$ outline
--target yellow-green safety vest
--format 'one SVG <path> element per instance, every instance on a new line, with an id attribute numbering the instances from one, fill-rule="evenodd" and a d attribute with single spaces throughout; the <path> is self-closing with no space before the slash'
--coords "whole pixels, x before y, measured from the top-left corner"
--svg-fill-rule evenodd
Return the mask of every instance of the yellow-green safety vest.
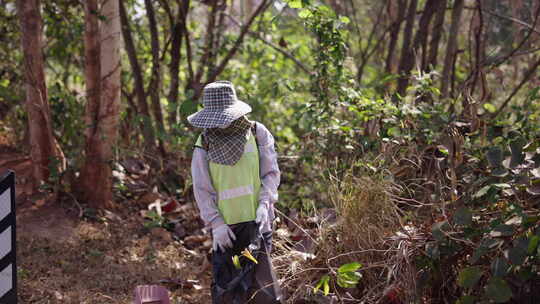
<path id="1" fill-rule="evenodd" d="M 244 149 L 244 153 L 238 162 L 232 166 L 219 164 L 209 161 L 209 173 L 214 188 L 217 193 L 217 203 L 218 209 L 225 223 L 230 225 L 255 220 L 261 183 L 259 169 L 259 155 L 255 137 L 250 130 L 247 134 L 248 139 Z M 199 135 L 196 146 L 203 147 L 202 142 L 202 135 Z"/>

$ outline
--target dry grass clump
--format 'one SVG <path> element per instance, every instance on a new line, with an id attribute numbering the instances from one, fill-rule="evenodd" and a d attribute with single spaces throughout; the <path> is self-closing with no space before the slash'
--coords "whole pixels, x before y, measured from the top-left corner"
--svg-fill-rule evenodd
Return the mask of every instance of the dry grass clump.
<path id="1" fill-rule="evenodd" d="M 314 295 L 313 288 L 321 277 L 327 273 L 334 279 L 339 266 L 347 263 L 358 262 L 363 265 L 360 271 L 362 278 L 356 288 L 346 289 L 340 287 L 331 279 L 329 298 L 335 303 L 391 303 L 392 299 L 399 299 L 404 302 L 409 302 L 414 298 L 416 270 L 412 258 L 420 248 L 417 233 L 402 223 L 403 213 L 395 199 L 396 186 L 392 183 L 382 179 L 367 177 L 356 177 L 350 173 L 339 179 L 333 177 L 329 184 L 329 195 L 337 216 L 335 221 L 326 221 L 321 213 L 318 228 L 311 230 L 315 241 L 314 259 L 293 250 L 287 251 L 287 247 L 282 245 L 277 259 L 285 287 L 297 286 L 295 290 L 290 291 L 289 303 L 301 303 L 307 299 L 311 303 L 319 303 L 322 294 Z M 281 258 L 286 264 L 279 263 Z"/>

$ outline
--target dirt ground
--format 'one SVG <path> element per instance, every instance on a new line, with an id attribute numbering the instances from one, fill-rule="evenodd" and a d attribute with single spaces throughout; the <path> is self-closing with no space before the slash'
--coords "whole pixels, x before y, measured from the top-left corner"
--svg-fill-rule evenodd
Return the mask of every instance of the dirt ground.
<path id="1" fill-rule="evenodd" d="M 17 257 L 18 293 L 20 303 L 131 303 L 136 285 L 159 284 L 168 287 L 172 303 L 210 303 L 209 287 L 210 281 L 210 269 L 207 257 L 209 247 L 207 237 L 199 235 L 204 242 L 187 244 L 181 239 L 173 239 L 172 234 L 162 228 L 149 228 L 144 226 L 147 221 L 141 214 L 142 207 L 131 201 L 118 202 L 120 209 L 110 212 L 80 217 L 81 207 L 68 197 L 64 197 L 55 202 L 46 202 L 46 198 L 30 194 L 29 179 L 31 175 L 30 159 L 11 148 L 0 146 L 0 173 L 8 168 L 13 169 L 17 177 Z M 191 202 L 183 206 L 184 213 L 175 216 L 196 217 L 196 209 Z"/>
<path id="2" fill-rule="evenodd" d="M 134 286 L 148 284 L 159 284 L 163 279 L 172 283 L 160 283 L 170 289 L 172 303 L 209 303 L 209 268 L 205 266 L 206 255 L 197 250 L 189 250 L 178 242 L 147 231 L 138 216 L 124 216 L 109 220 L 97 221 L 79 220 L 58 206 L 46 206 L 19 216 L 17 226 L 19 297 L 22 303 L 132 303 Z"/>

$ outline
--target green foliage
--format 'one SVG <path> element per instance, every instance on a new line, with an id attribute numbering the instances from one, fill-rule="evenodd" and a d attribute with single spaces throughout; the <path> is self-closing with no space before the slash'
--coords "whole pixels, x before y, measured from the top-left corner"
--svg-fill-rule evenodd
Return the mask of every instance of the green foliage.
<path id="1" fill-rule="evenodd" d="M 437 248 L 456 248 L 464 245 L 471 253 L 469 257 L 464 256 L 457 250 L 443 251 L 438 255 L 428 254 L 429 257 L 441 265 L 447 264 L 447 259 L 462 259 L 465 263 L 460 266 L 455 266 L 459 271 L 457 278 L 457 285 L 462 288 L 468 290 L 468 296 L 477 296 L 490 299 L 497 303 L 506 303 L 513 298 L 513 282 L 518 278 L 523 282 L 533 282 L 540 277 L 531 270 L 540 268 L 540 257 L 537 253 L 540 240 L 539 217 L 529 211 L 527 199 L 534 201 L 536 196 L 531 189 L 538 178 L 535 173 L 539 165 L 535 160 L 540 154 L 540 150 L 535 142 L 528 142 L 520 132 L 510 131 L 505 144 L 490 147 L 485 152 L 484 159 L 488 169 L 482 183 L 477 183 L 469 186 L 470 201 L 465 201 L 467 205 L 456 209 L 453 214 L 451 222 L 441 221 L 432 225 L 432 233 Z M 470 298 L 462 297 L 457 303 L 471 302 Z M 486 214 L 488 210 L 493 213 Z"/>
<path id="2" fill-rule="evenodd" d="M 513 294 L 512 291 L 505 280 L 497 277 L 493 277 L 489 282 L 486 287 L 486 291 L 485 293 L 488 298 L 492 300 L 496 303 L 506 303 L 511 299 Z"/>
<path id="3" fill-rule="evenodd" d="M 49 102 L 54 134 L 65 151 L 66 156 L 71 163 L 77 160 L 79 155 L 84 146 L 84 137 L 82 135 L 86 126 L 84 120 L 84 102 L 77 96 L 75 92 L 71 91 L 61 83 L 59 82 L 49 88 Z"/>
<path id="4" fill-rule="evenodd" d="M 155 211 L 151 210 L 153 211 L 149 211 L 146 215 L 146 220 L 143 225 L 146 229 L 150 229 L 154 228 L 159 227 L 167 229 L 171 229 L 172 225 L 166 217 L 160 215 Z"/>
<path id="5" fill-rule="evenodd" d="M 348 81 L 344 76 L 344 61 L 346 57 L 346 44 L 345 40 L 346 32 L 344 25 L 349 22 L 347 18 L 340 17 L 332 10 L 328 7 L 323 5 L 311 3 L 310 1 L 294 1 L 287 2 L 291 8 L 298 8 L 303 7 L 299 12 L 299 17 L 303 19 L 305 25 L 314 36 L 316 42 L 313 53 L 314 71 L 311 75 L 311 87 L 312 101 L 306 103 L 303 111 L 307 117 L 304 121 L 307 128 L 315 128 L 319 127 L 328 128 L 337 109 L 341 102 L 345 100 L 344 84 Z"/>
<path id="6" fill-rule="evenodd" d="M 458 278 L 458 285 L 464 288 L 473 288 L 478 282 L 482 276 L 483 275 L 483 271 L 478 267 L 469 267 L 460 271 Z"/>
<path id="7" fill-rule="evenodd" d="M 338 286 L 344 288 L 352 288 L 356 287 L 362 277 L 362 276 L 358 271 L 363 265 L 357 262 L 351 262 L 353 263 L 342 264 L 337 270 L 337 272 L 333 271 L 329 274 L 326 274 L 321 277 L 316 285 L 313 290 L 314 294 L 321 289 L 323 293 L 326 297 L 330 292 L 330 284 L 335 280 Z"/>
<path id="8" fill-rule="evenodd" d="M 323 275 L 315 287 L 313 291 L 315 293 L 320 289 L 322 288 L 323 292 L 323 293 L 326 297 L 329 293 L 330 289 L 329 282 L 330 278 L 329 275 Z"/>
<path id="9" fill-rule="evenodd" d="M 362 266 L 362 264 L 355 262 L 351 263 L 345 264 L 338 268 L 337 275 L 337 283 L 340 287 L 347 288 L 354 288 L 359 282 L 362 276 L 358 271 Z"/>

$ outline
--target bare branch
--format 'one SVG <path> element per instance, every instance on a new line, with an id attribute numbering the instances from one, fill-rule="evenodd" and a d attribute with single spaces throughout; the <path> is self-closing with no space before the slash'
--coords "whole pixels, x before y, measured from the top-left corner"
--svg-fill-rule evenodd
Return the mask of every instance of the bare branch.
<path id="1" fill-rule="evenodd" d="M 535 24 L 532 25 L 525 22 L 516 18 L 499 14 L 496 12 L 484 9 L 483 8 L 483 12 L 487 13 L 494 16 L 510 21 L 511 21 L 520 25 L 521 25 L 529 30 L 529 31 L 534 32 L 538 34 L 540 34 L 540 31 L 536 29 Z"/>
<path id="2" fill-rule="evenodd" d="M 233 47 L 229 51 L 221 62 L 208 78 L 206 82 L 211 82 L 215 80 L 218 75 L 222 72 L 228 63 L 229 60 L 235 55 L 250 27 L 258 15 L 259 16 L 261 14 L 271 5 L 272 1 L 262 0 L 261 3 L 253 13 L 246 24 L 243 27 L 239 36 L 235 42 Z"/>
<path id="3" fill-rule="evenodd" d="M 501 105 L 497 111 L 492 115 L 492 118 L 496 118 L 506 107 L 512 99 L 521 89 L 529 80 L 536 72 L 537 70 L 540 66 L 540 59 L 538 59 L 533 66 L 531 66 L 520 83 L 519 84 L 506 99 Z"/>
<path id="4" fill-rule="evenodd" d="M 271 42 L 265 39 L 259 34 L 252 31 L 248 31 L 248 34 L 260 40 L 264 43 L 282 54 L 287 58 L 291 60 L 301 69 L 305 72 L 309 74 L 310 74 L 309 68 L 296 58 L 290 53 Z M 241 25 L 235 18 L 228 14 L 226 14 L 228 18 L 232 20 L 234 24 L 241 28 Z"/>
<path id="5" fill-rule="evenodd" d="M 205 44 L 205 49 L 203 54 L 200 60 L 200 62 L 195 78 L 195 83 L 199 83 L 204 73 L 204 71 L 207 66 L 208 61 L 210 56 L 211 56 L 214 44 L 213 42 L 214 38 L 214 27 L 218 10 L 218 4 L 219 0 L 212 1 L 213 2 L 206 30 Z"/>

